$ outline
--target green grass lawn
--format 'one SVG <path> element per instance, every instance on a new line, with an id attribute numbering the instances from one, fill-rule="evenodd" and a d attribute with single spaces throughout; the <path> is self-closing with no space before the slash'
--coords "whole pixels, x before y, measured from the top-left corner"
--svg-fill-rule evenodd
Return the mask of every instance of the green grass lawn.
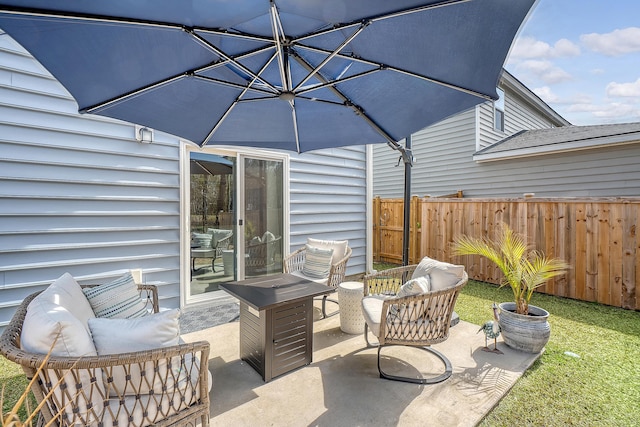
<path id="1" fill-rule="evenodd" d="M 631 426 L 640 425 L 640 312 L 633 311 L 597 304 L 567 299 L 536 293 L 530 302 L 550 312 L 551 338 L 543 354 L 481 423 L 481 427 L 496 426 Z M 479 325 L 492 319 L 491 304 L 514 300 L 511 289 L 471 280 L 463 289 L 456 306 L 456 311 L 463 320 Z M 380 270 L 396 266 L 388 264 L 375 264 L 375 269 Z"/>
<path id="2" fill-rule="evenodd" d="M 531 303 L 550 311 L 551 337 L 544 353 L 482 422 L 480 426 L 629 426 L 638 425 L 640 418 L 640 313 L 602 305 L 566 299 L 536 293 Z M 512 301 L 512 290 L 470 280 L 457 301 L 456 311 L 463 320 L 479 325 L 491 319 L 491 302 Z M 0 356 L 0 382 L 6 386 L 4 408 L 13 403 L 27 382 L 18 366 Z"/>
<path id="3" fill-rule="evenodd" d="M 531 303 L 544 308 L 550 312 L 551 337 L 544 353 L 523 376 L 492 412 L 488 414 L 480 426 L 627 426 L 638 425 L 640 418 L 640 313 L 602 305 L 572 300 L 535 293 Z M 493 301 L 499 302 L 510 301 L 513 296 L 510 289 L 479 282 L 470 281 L 458 299 L 456 310 L 462 319 L 479 325 L 491 319 L 491 305 Z"/>

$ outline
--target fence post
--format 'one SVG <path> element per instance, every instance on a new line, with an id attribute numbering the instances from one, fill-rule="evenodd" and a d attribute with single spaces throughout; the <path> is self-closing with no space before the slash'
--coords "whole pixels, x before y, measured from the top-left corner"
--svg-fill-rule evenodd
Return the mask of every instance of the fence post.
<path id="1" fill-rule="evenodd" d="M 373 204 L 372 208 L 373 210 L 372 215 L 373 231 L 372 235 L 373 257 L 373 262 L 380 262 L 380 247 L 382 238 L 380 225 L 381 211 L 380 213 L 381 205 L 381 200 L 380 196 L 376 196 L 373 200 Z"/>
<path id="2" fill-rule="evenodd" d="M 418 223 L 418 219 L 421 217 L 418 211 L 419 205 L 418 200 L 418 196 L 413 195 L 411 199 L 410 204 L 411 213 L 410 222 L 409 227 L 410 225 L 409 252 L 409 264 L 416 264 L 419 255 L 418 252 L 418 244 L 419 239 L 418 235 L 420 230 L 417 225 Z"/>

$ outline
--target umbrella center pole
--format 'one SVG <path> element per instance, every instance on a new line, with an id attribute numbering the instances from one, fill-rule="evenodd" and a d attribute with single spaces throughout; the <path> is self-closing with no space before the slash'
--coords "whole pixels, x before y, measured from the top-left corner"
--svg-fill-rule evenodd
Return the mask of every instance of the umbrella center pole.
<path id="1" fill-rule="evenodd" d="M 410 230 L 411 226 L 410 221 L 410 208 L 411 186 L 411 180 L 413 161 L 411 146 L 411 138 L 410 136 L 406 138 L 405 148 L 401 151 L 404 162 L 404 201 L 403 212 L 404 216 L 403 229 L 403 266 L 409 265 L 409 246 Z"/>
<path id="2" fill-rule="evenodd" d="M 401 156 L 398 162 L 398 166 L 401 160 L 404 164 L 404 191 L 403 214 L 403 236 L 402 265 L 406 267 L 409 263 L 409 246 L 410 230 L 411 226 L 410 221 L 410 208 L 411 186 L 411 172 L 414 161 L 412 153 L 412 140 L 410 135 L 405 140 L 405 145 L 404 147 L 399 144 L 389 144 L 392 148 L 400 152 Z"/>

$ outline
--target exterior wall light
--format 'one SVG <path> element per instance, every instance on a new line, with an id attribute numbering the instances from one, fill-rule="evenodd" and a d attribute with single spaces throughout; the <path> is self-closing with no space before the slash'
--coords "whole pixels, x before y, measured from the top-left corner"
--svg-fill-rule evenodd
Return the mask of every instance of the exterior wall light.
<path id="1" fill-rule="evenodd" d="M 135 138 L 138 142 L 143 143 L 151 143 L 153 140 L 153 130 L 149 128 L 142 126 L 136 125 L 135 128 Z"/>

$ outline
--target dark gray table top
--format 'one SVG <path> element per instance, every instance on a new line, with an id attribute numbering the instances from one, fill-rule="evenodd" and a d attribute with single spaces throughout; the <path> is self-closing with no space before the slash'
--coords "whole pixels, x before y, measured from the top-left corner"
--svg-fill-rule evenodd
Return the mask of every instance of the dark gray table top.
<path id="1" fill-rule="evenodd" d="M 239 281 L 233 281 L 219 284 L 220 288 L 257 310 L 267 309 L 296 300 L 332 293 L 336 289 L 331 287 L 289 274 L 282 274 L 260 277 Z"/>

